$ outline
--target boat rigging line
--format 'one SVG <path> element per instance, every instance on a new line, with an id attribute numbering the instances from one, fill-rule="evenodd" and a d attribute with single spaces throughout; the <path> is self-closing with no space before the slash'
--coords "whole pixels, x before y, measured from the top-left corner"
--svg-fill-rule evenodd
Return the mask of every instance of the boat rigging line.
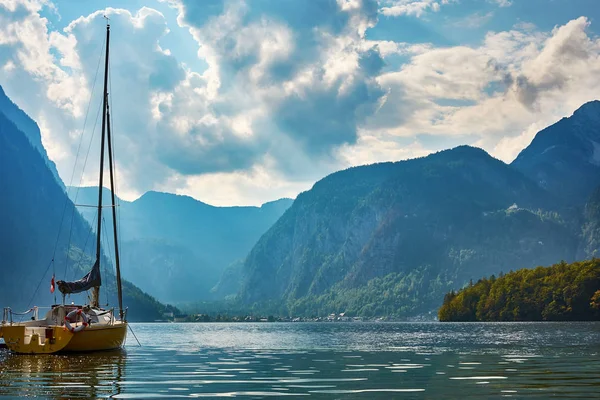
<path id="1" fill-rule="evenodd" d="M 81 185 L 83 178 L 83 172 L 85 168 L 91 147 L 93 140 L 98 120 L 100 110 L 99 108 L 96 118 L 92 131 L 92 133 L 88 147 L 80 179 L 78 185 L 78 187 L 75 193 L 75 198 L 73 199 L 73 203 L 76 202 L 79 192 L 79 188 Z M 68 250 L 71 246 L 72 235 L 73 223 L 75 211 L 76 207 L 73 207 L 69 231 L 69 236 L 67 244 L 67 249 L 64 268 L 63 276 L 66 280 L 67 273 L 68 263 Z"/>
<path id="2" fill-rule="evenodd" d="M 80 256 L 75 265 L 75 267 L 79 268 L 84 257 L 86 253 L 85 252 L 88 243 L 93 231 L 93 227 L 97 217 L 97 213 L 96 213 L 90 225 L 90 228 L 84 245 L 82 250 L 81 248 L 81 251 Z M 75 276 L 75 269 L 73 272 L 73 276 Z M 67 278 L 65 274 L 65 279 Z"/>
<path id="3" fill-rule="evenodd" d="M 90 93 L 82 130 L 77 150 L 76 157 L 72 171 L 69 185 L 66 189 L 66 196 L 59 224 L 54 247 L 52 257 L 33 294 L 27 306 L 30 307 L 35 297 L 51 266 L 53 267 L 53 275 L 55 275 L 55 259 L 56 253 L 60 239 L 60 236 L 69 199 L 68 193 L 72 185 L 83 139 L 91 105 L 93 93 L 96 83 L 99 70 L 102 52 L 101 53 L 95 74 L 91 92 Z M 74 214 L 73 212 L 71 220 L 71 225 L 70 232 L 72 229 L 72 223 Z M 106 42 L 104 41 L 101 49 L 103 50 Z M 70 236 L 69 238 L 69 248 L 70 246 Z M 66 273 L 66 263 L 65 265 L 65 275 Z M 55 304 L 56 302 L 56 295 L 55 297 Z M 88 149 L 88 155 L 89 153 L 89 147 Z M 86 156 L 86 162 L 87 160 L 87 154 Z M 68 255 L 68 249 L 67 251 L 67 257 Z"/>
<path id="4" fill-rule="evenodd" d="M 130 330 L 137 342 L 140 348 L 141 347 L 143 346 L 141 344 L 137 337 L 133 331 L 133 329 L 132 329 L 130 324 L 128 324 L 128 326 Z"/>
<path id="5" fill-rule="evenodd" d="M 87 122 L 89 110 L 90 109 L 94 91 L 96 84 L 103 51 L 106 44 L 106 38 L 102 45 L 96 71 L 88 105 L 84 122 L 84 128 L 82 132 L 72 173 L 70 185 L 68 191 L 72 186 L 72 185 L 81 146 L 85 132 L 85 127 Z M 74 204 L 77 200 L 84 173 L 95 134 L 96 129 L 101 108 L 99 107 L 95 120 L 87 150 L 82 169 L 78 185 L 73 200 Z M 69 249 L 71 245 L 73 223 L 75 211 L 75 207 L 73 207 L 69 232 L 68 247 Z M 66 278 L 68 263 L 68 249 L 66 253 L 64 272 L 63 275 Z"/>

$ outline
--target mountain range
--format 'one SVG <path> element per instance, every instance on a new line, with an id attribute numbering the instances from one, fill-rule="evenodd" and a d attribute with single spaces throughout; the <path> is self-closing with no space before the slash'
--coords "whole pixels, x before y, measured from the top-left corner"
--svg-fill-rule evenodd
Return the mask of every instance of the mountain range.
<path id="1" fill-rule="evenodd" d="M 571 261 L 596 255 L 599 236 L 598 193 L 592 199 L 588 197 L 600 183 L 597 152 L 600 141 L 600 102 L 591 102 L 583 106 L 571 116 L 538 133 L 530 146 L 523 150 L 511 166 L 499 161 L 480 149 L 462 146 L 417 159 L 357 167 L 335 173 L 316 183 L 311 190 L 300 194 L 294 203 L 252 249 L 240 270 L 242 282 L 238 300 L 255 308 L 296 315 L 326 315 L 335 311 L 367 316 L 382 315 L 408 316 L 432 312 L 438 307 L 447 291 L 461 287 L 470 280 L 519 268 L 549 265 L 561 260 Z"/>
<path id="2" fill-rule="evenodd" d="M 258 312 L 310 316 L 346 311 L 349 315 L 410 317 L 418 315 L 433 315 L 447 291 L 461 288 L 471 280 L 516 269 L 589 258 L 600 254 L 600 101 L 586 103 L 572 115 L 541 131 L 510 165 L 475 147 L 461 146 L 416 159 L 355 167 L 328 175 L 294 200 L 282 199 L 256 207 L 215 207 L 186 196 L 149 191 L 133 202 L 119 200 L 121 246 L 124 277 L 160 300 L 184 303 L 229 298 L 231 304 Z M 65 194 L 53 163 L 47 159 L 36 124 L 2 94 L 0 98 L 0 140 L 2 186 L 9 195 L 0 199 L 1 255 L 9 281 L 25 281 L 32 287 L 44 268 L 55 241 Z M 72 202 L 67 200 L 66 215 L 73 215 L 73 221 L 64 220 L 62 230 L 72 227 L 72 241 L 59 237 L 55 265 L 73 275 L 80 273 L 79 257 L 89 258 L 87 239 L 93 232 L 95 210 L 86 207 L 74 212 Z M 79 204 L 96 204 L 98 188 L 67 188 L 72 200 Z M 165 308 L 131 285 L 139 304 L 152 304 L 157 313 Z M 21 296 L 8 283 L 0 300 Z"/>
<path id="3" fill-rule="evenodd" d="M 243 259 L 262 234 L 266 232 L 291 204 L 292 199 L 282 199 L 264 204 L 260 207 L 215 207 L 186 196 L 151 191 L 132 202 L 119 200 L 121 252 L 123 263 L 123 276 L 136 282 L 138 286 L 163 301 L 180 302 L 216 299 L 235 293 L 237 288 L 228 289 L 227 285 L 222 284 L 216 287 L 225 268 L 231 264 Z M 94 187 L 70 188 L 70 196 L 82 204 L 97 204 L 98 189 Z M 81 212 L 91 225 L 95 223 L 96 209 L 82 207 Z M 110 201 L 110 191 L 106 189 L 103 198 L 107 205 Z M 109 232 L 112 227 L 111 222 L 107 220 Z"/>

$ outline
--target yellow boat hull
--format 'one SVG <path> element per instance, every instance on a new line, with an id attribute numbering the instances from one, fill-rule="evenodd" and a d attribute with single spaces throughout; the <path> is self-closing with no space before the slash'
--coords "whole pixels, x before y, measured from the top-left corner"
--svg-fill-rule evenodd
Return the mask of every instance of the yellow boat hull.
<path id="1" fill-rule="evenodd" d="M 7 348 L 16 353 L 27 354 L 47 354 L 59 352 L 65 348 L 73 338 L 74 334 L 59 326 L 49 327 L 29 327 L 21 325 L 13 325 L 11 326 L 2 326 L 0 329 L 0 336 L 3 338 Z M 52 330 L 52 338 L 49 337 L 49 330 Z"/>
<path id="2" fill-rule="evenodd" d="M 121 348 L 125 341 L 127 330 L 127 322 L 116 321 L 112 325 L 91 325 L 79 332 L 73 333 L 67 330 L 62 326 L 35 327 L 20 325 L 5 325 L 0 328 L 0 335 L 4 340 L 7 347 L 13 352 L 23 354 L 48 354 L 62 352 L 88 352 L 110 350 Z"/>
<path id="3" fill-rule="evenodd" d="M 62 350 L 65 352 L 86 352 L 110 350 L 121 348 L 125 341 L 127 330 L 127 322 L 116 321 L 111 325 L 91 325 L 82 331 L 75 333 L 69 342 Z"/>

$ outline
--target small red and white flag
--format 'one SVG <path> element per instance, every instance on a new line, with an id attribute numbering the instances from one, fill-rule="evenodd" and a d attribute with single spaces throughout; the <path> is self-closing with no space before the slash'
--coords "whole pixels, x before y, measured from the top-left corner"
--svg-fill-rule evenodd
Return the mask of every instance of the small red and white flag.
<path id="1" fill-rule="evenodd" d="M 51 281 L 50 289 L 50 293 L 54 293 L 55 289 L 55 278 L 53 274 Z"/>

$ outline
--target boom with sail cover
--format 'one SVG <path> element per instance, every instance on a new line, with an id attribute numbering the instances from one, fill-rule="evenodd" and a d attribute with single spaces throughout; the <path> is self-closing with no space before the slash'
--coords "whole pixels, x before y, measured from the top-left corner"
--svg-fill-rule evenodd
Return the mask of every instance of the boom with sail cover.
<path id="1" fill-rule="evenodd" d="M 74 294 L 86 291 L 92 288 L 101 286 L 101 278 L 99 262 L 97 259 L 92 268 L 84 277 L 77 281 L 68 282 L 60 280 L 57 283 L 59 290 L 64 294 Z"/>

